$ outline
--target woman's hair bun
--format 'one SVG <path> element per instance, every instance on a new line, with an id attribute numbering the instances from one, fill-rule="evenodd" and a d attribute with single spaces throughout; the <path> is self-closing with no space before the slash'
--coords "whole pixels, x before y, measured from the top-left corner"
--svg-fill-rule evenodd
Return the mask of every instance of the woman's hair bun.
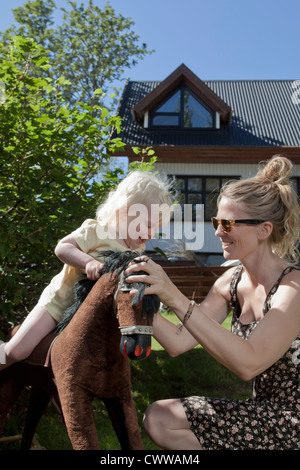
<path id="1" fill-rule="evenodd" d="M 289 180 L 292 170 L 292 164 L 290 160 L 283 156 L 279 155 L 274 155 L 258 173 L 257 178 L 265 181 L 266 184 L 270 184 L 275 183 L 284 185 L 289 184 Z"/>

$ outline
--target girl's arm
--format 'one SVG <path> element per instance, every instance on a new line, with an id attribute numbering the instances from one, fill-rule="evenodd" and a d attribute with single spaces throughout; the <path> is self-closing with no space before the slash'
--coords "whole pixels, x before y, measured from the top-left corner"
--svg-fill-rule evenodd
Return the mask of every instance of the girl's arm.
<path id="1" fill-rule="evenodd" d="M 76 242 L 72 235 L 69 235 L 60 240 L 55 249 L 55 254 L 62 262 L 79 269 L 85 269 L 88 279 L 93 280 L 97 280 L 99 277 L 99 272 L 102 266 L 102 264 L 91 256 L 81 250 L 79 246 Z"/>

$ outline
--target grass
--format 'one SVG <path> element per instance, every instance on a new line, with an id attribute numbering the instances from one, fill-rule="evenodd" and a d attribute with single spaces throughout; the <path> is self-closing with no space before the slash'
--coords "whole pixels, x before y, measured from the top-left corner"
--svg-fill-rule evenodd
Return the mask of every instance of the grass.
<path id="1" fill-rule="evenodd" d="M 144 431 L 142 425 L 143 414 L 146 408 L 154 401 L 164 398 L 173 398 L 193 395 L 245 399 L 251 396 L 251 385 L 242 381 L 215 360 L 200 346 L 175 358 L 171 358 L 156 341 L 152 338 L 152 353 L 147 359 L 139 362 L 131 362 L 132 380 L 132 391 L 138 415 L 143 442 L 145 450 L 154 450 L 158 449 L 147 436 Z M 36 438 L 42 447 L 48 450 L 72 450 L 66 430 L 53 406 L 50 404 L 37 429 Z M 103 450 L 119 450 L 120 446 L 116 437 L 104 406 L 101 401 L 95 401 L 93 406 L 96 426 L 98 431 L 100 445 Z M 6 422 L 4 433 L 5 436 L 20 434 L 25 417 L 27 394 L 24 393 Z M 0 443 L 0 450 L 13 450 L 19 448 L 19 442 L 12 443 Z M 165 314 L 169 320 L 178 323 L 177 318 L 172 314 Z M 229 329 L 230 319 L 227 319 L 223 326 Z"/>

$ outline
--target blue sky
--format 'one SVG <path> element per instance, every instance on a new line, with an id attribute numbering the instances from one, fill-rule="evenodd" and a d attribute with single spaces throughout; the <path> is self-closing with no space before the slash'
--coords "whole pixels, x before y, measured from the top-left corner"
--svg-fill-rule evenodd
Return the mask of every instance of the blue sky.
<path id="1" fill-rule="evenodd" d="M 134 30 L 151 49 L 155 49 L 154 53 L 143 60 L 134 68 L 126 71 L 125 77 L 134 80 L 163 80 L 183 62 L 202 80 L 268 79 L 300 79 L 300 4 L 299 0 L 253 0 L 249 1 L 243 0 L 110 0 L 111 6 L 118 12 L 127 17 L 131 17 L 135 24 Z M 5 30 L 13 21 L 12 9 L 25 3 L 25 0 L 1 0 L 0 31 Z M 107 0 L 93 0 L 94 4 L 102 8 Z M 66 7 L 68 0 L 56 0 L 56 5 Z M 87 4 L 87 0 L 76 1 Z"/>

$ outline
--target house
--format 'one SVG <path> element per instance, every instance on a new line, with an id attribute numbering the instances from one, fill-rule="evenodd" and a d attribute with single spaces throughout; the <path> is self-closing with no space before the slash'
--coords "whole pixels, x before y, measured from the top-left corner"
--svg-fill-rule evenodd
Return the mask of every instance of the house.
<path id="1" fill-rule="evenodd" d="M 300 193 L 300 101 L 296 96 L 299 83 L 295 80 L 223 80 L 203 81 L 183 64 L 162 81 L 127 81 L 119 105 L 118 113 L 123 119 L 121 138 L 126 145 L 125 150 L 120 155 L 127 156 L 130 162 L 137 159 L 131 147 L 153 147 L 158 158 L 157 169 L 162 172 L 176 177 L 181 194 L 181 202 L 192 205 L 194 209 L 203 205 L 197 217 L 201 222 L 201 233 L 195 243 L 185 243 L 191 239 L 191 232 L 197 225 L 197 219 L 192 213 L 192 224 L 186 238 L 183 230 L 183 241 L 195 258 L 202 264 L 218 264 L 222 262 L 220 241 L 215 237 L 210 221 L 211 217 L 216 214 L 216 199 L 220 188 L 227 180 L 245 178 L 256 174 L 258 163 L 269 158 L 275 154 L 283 154 L 292 160 L 295 166 L 293 175 L 296 188 Z M 165 251 L 171 249 L 172 243 L 162 235 L 160 239 L 149 242 L 147 248 L 150 252 L 157 246 Z"/>

